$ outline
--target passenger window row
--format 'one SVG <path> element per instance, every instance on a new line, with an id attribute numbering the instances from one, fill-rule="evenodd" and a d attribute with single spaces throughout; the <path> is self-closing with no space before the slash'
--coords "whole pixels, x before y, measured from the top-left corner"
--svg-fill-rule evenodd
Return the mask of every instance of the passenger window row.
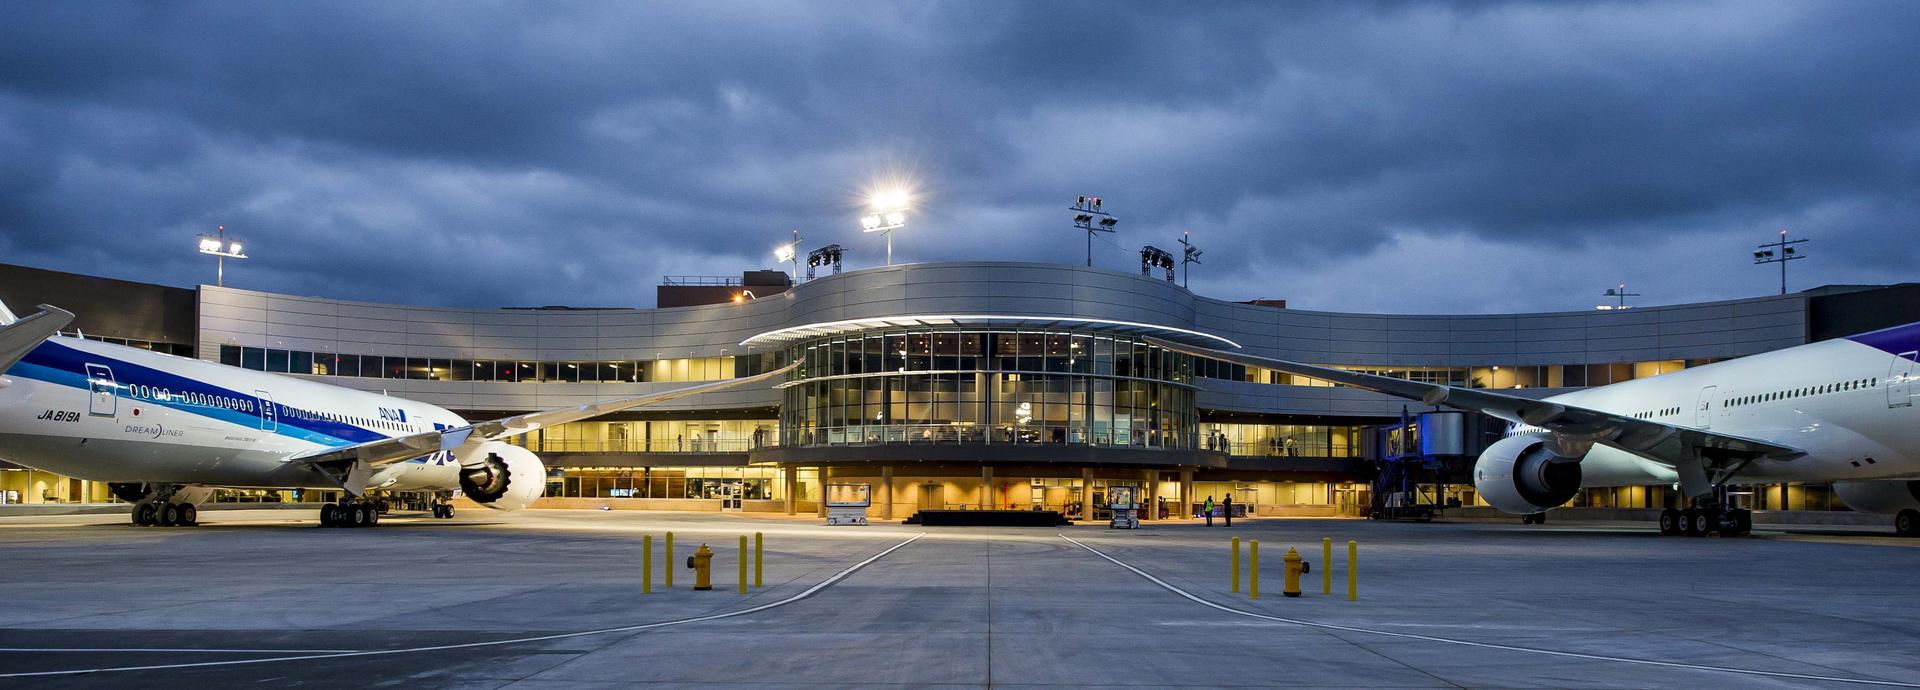
<path id="1" fill-rule="evenodd" d="M 1775 391 L 1767 393 L 1729 398 L 1722 401 L 1723 407 L 1745 406 L 1760 403 L 1794 399 L 1857 390 L 1869 389 L 1877 386 L 1877 376 L 1843 382 Z"/>
<path id="2" fill-rule="evenodd" d="M 1663 416 L 1671 416 L 1679 414 L 1682 408 L 1678 407 L 1670 407 L 1652 411 L 1648 411 L 1636 413 L 1630 416 L 1641 419 L 1651 419 Z"/>

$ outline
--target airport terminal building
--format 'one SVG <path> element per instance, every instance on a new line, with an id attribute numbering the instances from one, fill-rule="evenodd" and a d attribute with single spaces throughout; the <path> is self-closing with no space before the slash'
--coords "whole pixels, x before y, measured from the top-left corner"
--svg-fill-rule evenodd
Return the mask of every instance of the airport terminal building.
<path id="1" fill-rule="evenodd" d="M 597 420 L 548 428 L 521 438 L 549 467 L 546 507 L 814 512 L 827 483 L 870 483 L 876 518 L 902 518 L 920 509 L 1045 508 L 1097 520 L 1107 487 L 1134 485 L 1150 497 L 1150 519 L 1230 496 L 1251 515 L 1357 515 L 1381 460 L 1419 452 L 1465 462 L 1505 429 L 1497 421 L 1464 415 L 1436 416 L 1420 443 L 1401 443 L 1400 420 L 1432 410 L 1400 399 L 1160 349 L 1149 338 L 1468 387 L 1500 388 L 1540 395 L 1649 376 L 1919 319 L 1920 285 L 1825 288 L 1781 296 L 1620 310 L 1525 314 L 1424 316 L 1333 313 L 1207 298 L 1153 277 L 1082 267 L 1003 262 L 913 264 L 853 271 L 792 285 L 780 272 L 750 272 L 738 278 L 669 278 L 655 309 L 566 308 L 456 309 L 345 301 L 212 286 L 182 289 L 0 265 L 0 297 L 17 308 L 46 301 L 80 314 L 75 326 L 91 337 L 419 400 L 482 419 L 761 373 L 803 359 L 802 367 L 775 386 L 717 392 Z M 0 485 L 26 502 L 107 501 L 105 486 L 7 466 Z M 1817 484 L 1754 487 L 1751 506 L 1778 509 L 1841 509 Z M 1659 487 L 1587 490 L 1575 505 L 1661 508 L 1672 496 Z M 228 492 L 236 500 L 294 500 L 292 492 Z M 1450 496 L 1474 504 L 1470 486 Z"/>

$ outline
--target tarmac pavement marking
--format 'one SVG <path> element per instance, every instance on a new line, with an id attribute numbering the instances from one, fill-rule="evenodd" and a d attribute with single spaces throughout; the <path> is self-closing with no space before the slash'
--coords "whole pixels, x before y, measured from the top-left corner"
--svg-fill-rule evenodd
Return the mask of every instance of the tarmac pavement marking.
<path id="1" fill-rule="evenodd" d="M 1193 602 L 1228 613 L 1270 621 L 1313 628 L 1400 638 L 1481 648 L 1581 659 L 1714 672 L 1815 681 L 1895 687 L 1920 688 L 1920 684 L 1872 678 L 1856 678 L 1746 669 L 1564 651 L 1482 642 L 1348 626 L 1275 616 L 1237 609 L 1212 602 L 1177 587 L 1159 578 L 1063 534 L 1058 534 L 1061 538 Z"/>
<path id="2" fill-rule="evenodd" d="M 0 674 L 0 678 L 39 677 L 133 671 L 218 667 L 308 660 L 331 659 L 490 647 L 637 631 L 735 617 L 759 612 L 802 600 L 836 583 L 864 567 L 923 537 L 926 533 L 919 533 L 845 569 L 799 593 L 785 599 L 741 610 L 673 620 L 603 629 L 480 642 L 394 649 L 353 651 L 266 658 L 185 663 L 10 673 Z M 62 651 L 44 649 L 32 651 Z"/>

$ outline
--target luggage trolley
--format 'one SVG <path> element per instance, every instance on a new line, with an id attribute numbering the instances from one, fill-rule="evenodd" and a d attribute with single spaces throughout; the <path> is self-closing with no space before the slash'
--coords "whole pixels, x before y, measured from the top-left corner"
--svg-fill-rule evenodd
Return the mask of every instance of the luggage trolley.
<path id="1" fill-rule="evenodd" d="M 1111 486 L 1105 489 L 1112 515 L 1110 529 L 1137 529 L 1139 525 L 1139 506 L 1137 500 L 1138 487 L 1124 486 Z"/>
<path id="2" fill-rule="evenodd" d="M 864 526 L 868 524 L 867 512 L 871 504 L 871 484 L 826 484 L 825 495 L 827 510 L 827 525 L 853 525 Z"/>

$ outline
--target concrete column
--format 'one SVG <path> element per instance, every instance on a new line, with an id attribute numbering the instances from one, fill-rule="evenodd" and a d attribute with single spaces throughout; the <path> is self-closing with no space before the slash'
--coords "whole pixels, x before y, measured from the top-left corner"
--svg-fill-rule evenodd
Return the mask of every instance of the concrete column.
<path id="1" fill-rule="evenodd" d="M 1093 472 L 1091 467 L 1083 467 L 1082 474 L 1081 503 L 1083 512 L 1082 519 L 1091 521 L 1093 513 L 1093 492 L 1092 488 Z"/>
<path id="2" fill-rule="evenodd" d="M 1179 496 L 1180 504 L 1174 513 L 1185 518 L 1190 514 L 1190 508 L 1194 501 L 1193 496 L 1193 469 L 1180 469 L 1180 485 Z"/>
<path id="3" fill-rule="evenodd" d="M 1148 494 L 1142 502 L 1142 509 L 1139 511 L 1143 520 L 1157 519 L 1157 509 L 1159 502 L 1159 486 L 1160 472 L 1156 470 L 1148 470 L 1146 474 Z"/>
<path id="4" fill-rule="evenodd" d="M 817 499 L 817 517 L 824 518 L 827 516 L 827 508 L 825 500 L 826 486 L 828 479 L 828 471 L 826 467 L 822 466 L 817 469 L 817 473 L 819 485 L 819 495 Z"/>
<path id="5" fill-rule="evenodd" d="M 997 508 L 997 498 L 994 488 L 994 477 L 991 465 L 983 465 L 980 501 L 982 510 L 987 510 Z"/>
<path id="6" fill-rule="evenodd" d="M 798 466 L 786 466 L 785 471 L 785 511 L 787 515 L 795 515 L 797 511 L 797 491 L 798 487 L 797 476 Z"/>
<path id="7" fill-rule="evenodd" d="M 893 495 L 893 466 L 881 466 L 881 485 L 879 493 L 881 502 L 881 515 L 883 519 L 892 520 L 894 516 Z"/>

